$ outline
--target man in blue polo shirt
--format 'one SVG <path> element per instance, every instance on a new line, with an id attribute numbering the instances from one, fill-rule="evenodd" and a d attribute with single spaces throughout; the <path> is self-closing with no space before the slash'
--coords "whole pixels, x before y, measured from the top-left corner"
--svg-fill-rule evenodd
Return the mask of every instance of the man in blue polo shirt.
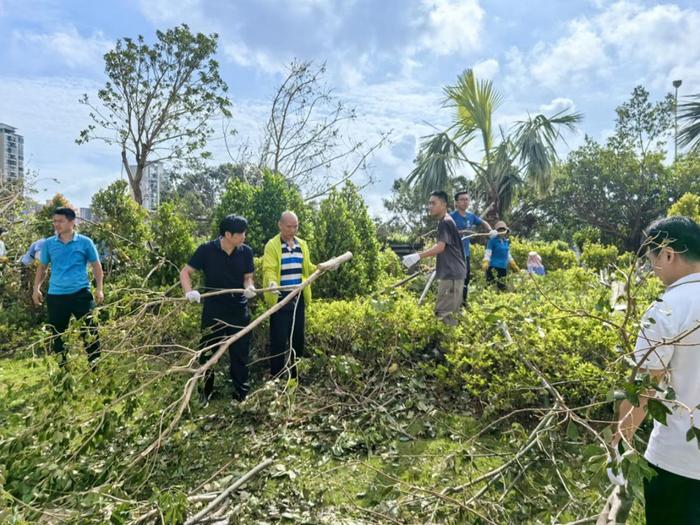
<path id="1" fill-rule="evenodd" d="M 449 214 L 453 219 L 459 231 L 462 238 L 465 259 L 467 271 L 463 291 L 463 305 L 467 306 L 468 288 L 470 277 L 470 240 L 469 236 L 473 233 L 477 226 L 481 226 L 490 232 L 492 237 L 495 237 L 496 233 L 486 221 L 473 213 L 468 211 L 470 204 L 470 197 L 467 191 L 459 191 L 454 195 L 455 210 Z"/>
<path id="2" fill-rule="evenodd" d="M 200 245 L 180 273 L 180 281 L 186 297 L 190 302 L 200 302 L 200 293 L 192 288 L 191 278 L 195 271 L 201 271 L 204 275 L 204 290 L 211 291 L 234 289 L 245 289 L 244 293 L 228 293 L 205 297 L 201 320 L 202 336 L 199 349 L 208 349 L 200 354 L 199 361 L 202 364 L 207 362 L 217 345 L 238 332 L 250 322 L 248 300 L 256 296 L 253 280 L 255 271 L 252 249 L 244 243 L 248 224 L 244 217 L 230 215 L 221 220 L 219 227 L 220 236 L 216 239 Z M 233 399 L 239 401 L 244 400 L 248 392 L 248 360 L 250 340 L 250 333 L 237 340 L 229 348 L 229 371 L 233 386 Z M 210 368 L 206 374 L 203 388 L 200 393 L 201 402 L 206 407 L 213 392 L 214 376 Z"/>
<path id="3" fill-rule="evenodd" d="M 102 303 L 104 299 L 103 288 L 103 271 L 93 241 L 87 237 L 75 232 L 75 213 L 72 209 L 63 207 L 55 210 L 53 217 L 53 225 L 56 235 L 46 239 L 41 248 L 39 263 L 34 282 L 33 299 L 38 306 L 44 301 L 41 289 L 49 263 L 51 268 L 47 298 L 48 319 L 55 336 L 53 342 L 53 351 L 61 355 L 61 364 L 65 365 L 66 357 L 63 341 L 61 335 L 67 328 L 72 316 L 81 319 L 85 318 L 87 329 L 83 334 L 89 361 L 93 367 L 100 352 L 100 345 L 96 326 L 90 313 L 95 308 L 95 302 Z M 96 285 L 94 299 L 90 289 L 90 284 L 87 269 L 87 264 L 91 264 Z"/>

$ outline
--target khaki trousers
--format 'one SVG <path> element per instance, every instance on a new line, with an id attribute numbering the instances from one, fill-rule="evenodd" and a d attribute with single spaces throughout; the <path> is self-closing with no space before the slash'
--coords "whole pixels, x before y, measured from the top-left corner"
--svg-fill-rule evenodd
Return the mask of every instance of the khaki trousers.
<path id="1" fill-rule="evenodd" d="M 457 280 L 443 279 L 438 282 L 438 293 L 435 311 L 436 317 L 448 325 L 453 326 L 457 325 L 456 315 L 460 310 L 463 298 L 464 279 Z"/>

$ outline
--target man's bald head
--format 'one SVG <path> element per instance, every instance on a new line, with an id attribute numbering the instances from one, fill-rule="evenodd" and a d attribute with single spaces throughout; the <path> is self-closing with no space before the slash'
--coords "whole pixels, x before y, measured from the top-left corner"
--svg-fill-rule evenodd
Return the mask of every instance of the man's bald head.
<path id="1" fill-rule="evenodd" d="M 281 238 L 286 242 L 292 241 L 298 230 L 299 224 L 298 217 L 294 212 L 287 210 L 282 213 L 278 224 Z"/>
<path id="2" fill-rule="evenodd" d="M 281 213 L 280 222 L 285 222 L 290 220 L 298 222 L 298 217 L 293 211 L 287 210 Z"/>

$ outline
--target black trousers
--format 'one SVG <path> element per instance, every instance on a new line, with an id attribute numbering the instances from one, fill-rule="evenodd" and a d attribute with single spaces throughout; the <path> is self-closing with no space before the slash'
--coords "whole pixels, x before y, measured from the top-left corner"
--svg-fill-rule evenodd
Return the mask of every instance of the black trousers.
<path id="1" fill-rule="evenodd" d="M 470 280 L 471 273 L 470 262 L 470 258 L 468 255 L 465 260 L 466 264 L 466 276 L 464 281 L 463 296 L 463 305 L 466 306 L 468 301 L 468 288 Z"/>
<path id="2" fill-rule="evenodd" d="M 216 351 L 220 343 L 237 333 L 250 322 L 250 317 L 247 309 L 234 308 L 223 311 L 209 311 L 205 309 L 203 313 L 201 325 L 203 333 L 200 342 L 200 349 L 215 345 L 199 356 L 200 365 L 206 363 Z M 245 399 L 249 390 L 248 379 L 249 372 L 248 367 L 250 340 L 250 332 L 229 346 L 229 372 L 233 387 L 233 397 L 239 400 Z M 211 368 L 205 373 L 204 384 L 204 392 L 208 397 L 212 394 L 214 387 L 214 374 Z"/>
<path id="3" fill-rule="evenodd" d="M 505 279 L 507 274 L 507 270 L 502 268 L 496 268 L 491 266 L 487 269 L 486 276 L 486 280 L 490 283 L 495 282 L 499 291 L 506 291 L 506 286 Z"/>
<path id="4" fill-rule="evenodd" d="M 61 364 L 64 365 L 66 361 L 66 354 L 62 335 L 68 327 L 72 316 L 79 320 L 84 318 L 86 329 L 81 333 L 89 361 L 93 363 L 100 355 L 100 344 L 95 321 L 91 313 L 95 306 L 92 294 L 87 287 L 71 294 L 47 294 L 46 300 L 48 312 L 48 322 L 54 334 L 53 345 L 53 351 L 61 356 Z"/>
<path id="5" fill-rule="evenodd" d="M 650 464 L 657 474 L 650 480 L 644 480 L 645 510 L 647 525 L 700 525 L 700 480 L 688 478 L 672 473 Z"/>
<path id="6" fill-rule="evenodd" d="M 297 378 L 296 359 L 304 355 L 304 340 L 305 306 L 303 297 L 300 293 L 297 304 L 296 298 L 282 309 L 271 316 L 270 321 L 270 370 L 273 377 L 280 375 L 288 369 L 291 378 Z M 291 340 L 291 352 L 290 349 L 290 338 Z"/>

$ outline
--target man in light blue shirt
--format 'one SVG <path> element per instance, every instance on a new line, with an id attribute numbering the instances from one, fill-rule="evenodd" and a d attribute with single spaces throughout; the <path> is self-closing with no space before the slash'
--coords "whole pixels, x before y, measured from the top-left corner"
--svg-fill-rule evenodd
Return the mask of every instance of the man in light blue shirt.
<path id="1" fill-rule="evenodd" d="M 61 335 L 67 328 L 72 316 L 81 319 L 85 318 L 87 329 L 83 334 L 89 361 L 94 368 L 94 361 L 99 357 L 100 346 L 95 323 L 91 315 L 95 302 L 100 303 L 104 300 L 103 287 L 103 272 L 95 246 L 91 239 L 74 231 L 76 214 L 71 208 L 57 208 L 53 216 L 53 224 L 56 235 L 46 239 L 42 247 L 34 283 L 33 298 L 36 305 L 42 304 L 43 296 L 41 289 L 48 265 L 51 265 L 47 303 L 49 323 L 55 335 L 53 342 L 53 351 L 61 356 L 61 365 L 65 364 L 66 358 L 64 346 Z M 87 269 L 88 264 L 92 265 L 96 286 L 94 300 L 90 288 L 90 284 Z"/>
<path id="2" fill-rule="evenodd" d="M 26 253 L 20 258 L 20 262 L 26 267 L 31 266 L 34 261 L 37 260 L 40 255 L 43 245 L 46 239 L 44 238 L 40 238 L 32 243 Z"/>
<path id="3" fill-rule="evenodd" d="M 488 222 L 473 213 L 468 211 L 470 204 L 470 197 L 467 191 L 459 191 L 454 195 L 455 210 L 449 214 L 453 219 L 461 235 L 462 239 L 467 271 L 463 291 L 463 305 L 467 306 L 468 287 L 470 279 L 470 236 L 479 225 L 491 232 L 492 229 Z"/>

